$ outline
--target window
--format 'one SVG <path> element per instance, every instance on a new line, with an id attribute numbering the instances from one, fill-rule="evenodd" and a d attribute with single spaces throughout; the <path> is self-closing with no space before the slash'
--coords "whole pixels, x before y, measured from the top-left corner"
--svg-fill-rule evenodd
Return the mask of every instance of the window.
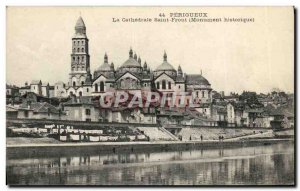
<path id="1" fill-rule="evenodd" d="M 88 89 L 87 87 L 86 92 L 89 92 L 89 88 Z"/>
<path id="2" fill-rule="evenodd" d="M 77 52 L 80 52 L 80 48 L 79 49 L 78 47 Z"/>
<path id="3" fill-rule="evenodd" d="M 84 81 L 81 81 L 81 85 L 83 86 L 84 85 Z"/>
<path id="4" fill-rule="evenodd" d="M 98 92 L 98 84 L 96 84 L 94 85 L 95 89 L 95 92 Z"/>
<path id="5" fill-rule="evenodd" d="M 90 115 L 91 113 L 90 109 L 86 109 L 85 112 L 86 115 Z"/>
<path id="6" fill-rule="evenodd" d="M 28 118 L 28 111 L 25 110 L 24 112 L 25 118 Z"/>
<path id="7" fill-rule="evenodd" d="M 100 83 L 100 92 L 103 92 L 104 90 L 104 82 L 102 80 Z"/>
<path id="8" fill-rule="evenodd" d="M 171 82 L 168 82 L 168 89 L 171 89 Z"/>
<path id="9" fill-rule="evenodd" d="M 84 60 L 84 56 L 82 56 L 82 63 Z"/>
<path id="10" fill-rule="evenodd" d="M 160 89 L 160 84 L 161 83 L 157 82 L 157 89 Z"/>
<path id="11" fill-rule="evenodd" d="M 80 98 L 82 96 L 82 92 L 80 90 L 79 94 Z"/>
<path id="12" fill-rule="evenodd" d="M 74 80 L 73 82 L 73 87 L 77 86 L 76 85 L 76 82 Z"/>
<path id="13" fill-rule="evenodd" d="M 196 97 L 200 96 L 199 95 L 199 92 L 197 90 L 196 92 Z"/>
<path id="14" fill-rule="evenodd" d="M 204 90 L 203 92 L 202 90 L 202 96 L 204 99 L 205 94 Z"/>
<path id="15" fill-rule="evenodd" d="M 178 87 L 180 90 L 180 85 Z"/>
<path id="16" fill-rule="evenodd" d="M 84 45 L 84 41 L 82 41 L 82 45 Z"/>
<path id="17" fill-rule="evenodd" d="M 86 118 L 87 123 L 88 122 L 91 122 L 91 119 L 90 118 Z"/>
<path id="18" fill-rule="evenodd" d="M 166 81 L 164 79 L 162 82 L 162 89 L 166 89 Z"/>
<path id="19" fill-rule="evenodd" d="M 84 48 L 82 48 L 82 52 L 84 52 Z"/>

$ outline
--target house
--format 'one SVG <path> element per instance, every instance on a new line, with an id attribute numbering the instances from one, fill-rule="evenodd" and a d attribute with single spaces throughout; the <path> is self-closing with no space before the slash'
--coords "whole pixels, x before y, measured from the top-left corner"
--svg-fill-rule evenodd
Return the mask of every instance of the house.
<path id="1" fill-rule="evenodd" d="M 72 95 L 70 100 L 62 104 L 63 105 L 63 109 L 66 114 L 65 118 L 66 120 L 79 121 L 101 121 L 99 115 L 99 107 L 93 102 L 92 97 L 77 97 L 74 95 Z"/>
<path id="2" fill-rule="evenodd" d="M 6 118 L 8 118 L 12 119 L 17 118 L 18 114 L 18 108 L 15 107 L 10 105 L 7 105 L 6 108 Z"/>
<path id="3" fill-rule="evenodd" d="M 30 92 L 33 92 L 38 95 L 42 95 L 42 84 L 41 80 L 33 80 L 30 85 Z"/>
<path id="4" fill-rule="evenodd" d="M 64 115 L 64 113 L 58 108 L 46 102 L 32 102 L 28 101 L 27 103 L 23 103 L 19 106 L 18 111 L 17 118 L 22 119 L 26 118 L 35 119 L 62 119 Z"/>
<path id="5" fill-rule="evenodd" d="M 26 93 L 31 91 L 30 87 L 26 81 L 25 86 L 19 88 L 19 94 L 22 96 L 26 94 Z"/>
<path id="6" fill-rule="evenodd" d="M 13 97 L 18 96 L 19 92 L 19 88 L 17 86 L 11 85 L 6 84 L 6 96 L 9 97 Z"/>

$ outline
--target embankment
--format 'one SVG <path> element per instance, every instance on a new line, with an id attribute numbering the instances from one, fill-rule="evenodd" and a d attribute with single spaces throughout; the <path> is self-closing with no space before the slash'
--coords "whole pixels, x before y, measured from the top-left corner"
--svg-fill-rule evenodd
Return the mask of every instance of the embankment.
<path id="1" fill-rule="evenodd" d="M 52 143 L 44 144 L 23 144 L 7 145 L 7 158 L 17 158 L 48 157 L 60 155 L 71 155 L 75 153 L 85 154 L 98 153 L 113 153 L 134 152 L 132 153 L 141 152 L 152 152 L 181 150 L 204 149 L 224 148 L 233 147 L 255 146 L 272 144 L 289 141 L 293 143 L 293 139 L 260 139 L 256 140 L 252 140 L 220 141 L 173 141 L 145 142 L 113 142 L 91 143 L 62 143 L 56 144 Z"/>

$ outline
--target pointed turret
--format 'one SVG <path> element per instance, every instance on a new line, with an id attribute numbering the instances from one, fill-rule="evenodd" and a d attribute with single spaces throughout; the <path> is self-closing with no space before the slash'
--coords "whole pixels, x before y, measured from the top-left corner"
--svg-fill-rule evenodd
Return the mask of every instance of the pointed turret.
<path id="1" fill-rule="evenodd" d="M 167 55 L 165 50 L 164 53 L 163 59 L 166 63 L 167 59 Z"/>
<path id="2" fill-rule="evenodd" d="M 112 62 L 110 66 L 111 70 L 115 71 L 114 70 L 114 63 Z"/>
<path id="3" fill-rule="evenodd" d="M 132 58 L 133 56 L 133 51 L 131 47 L 129 53 L 129 58 Z"/>
<path id="4" fill-rule="evenodd" d="M 108 63 L 108 58 L 107 53 L 105 53 L 104 58 L 104 63 Z"/>
<path id="5" fill-rule="evenodd" d="M 141 64 L 141 59 L 142 58 L 138 57 L 138 63 Z"/>
<path id="6" fill-rule="evenodd" d="M 181 76 L 182 76 L 183 73 L 182 72 L 181 66 L 179 64 L 178 69 L 178 75 Z"/>
<path id="7" fill-rule="evenodd" d="M 137 54 L 135 52 L 134 57 L 134 59 L 137 60 Z"/>
<path id="8" fill-rule="evenodd" d="M 146 72 L 147 69 L 147 64 L 145 60 L 144 65 L 143 67 Z"/>

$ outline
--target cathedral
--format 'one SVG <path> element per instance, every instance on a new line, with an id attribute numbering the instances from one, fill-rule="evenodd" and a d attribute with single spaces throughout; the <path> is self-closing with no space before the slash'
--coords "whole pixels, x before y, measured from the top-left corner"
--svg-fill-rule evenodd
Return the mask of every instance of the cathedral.
<path id="1" fill-rule="evenodd" d="M 131 92 L 142 91 L 155 91 L 171 93 L 176 92 L 187 92 L 192 97 L 197 99 L 203 105 L 211 103 L 212 97 L 212 90 L 211 85 L 207 79 L 201 74 L 185 74 L 180 66 L 178 66 L 177 70 L 169 63 L 166 51 L 163 54 L 162 63 L 154 70 L 150 69 L 146 62 L 142 63 L 141 59 L 130 49 L 128 54 L 128 58 L 125 62 L 118 65 L 117 69 L 113 62 L 109 62 L 108 56 L 105 52 L 103 63 L 92 73 L 90 69 L 89 40 L 86 33 L 86 27 L 83 20 L 80 16 L 76 23 L 74 36 L 72 38 L 72 43 L 71 64 L 68 83 L 59 82 L 54 85 L 54 97 L 67 97 L 71 95 L 82 96 L 100 96 L 104 93 L 110 91 L 126 90 Z M 205 105 L 204 108 L 209 109 Z"/>

